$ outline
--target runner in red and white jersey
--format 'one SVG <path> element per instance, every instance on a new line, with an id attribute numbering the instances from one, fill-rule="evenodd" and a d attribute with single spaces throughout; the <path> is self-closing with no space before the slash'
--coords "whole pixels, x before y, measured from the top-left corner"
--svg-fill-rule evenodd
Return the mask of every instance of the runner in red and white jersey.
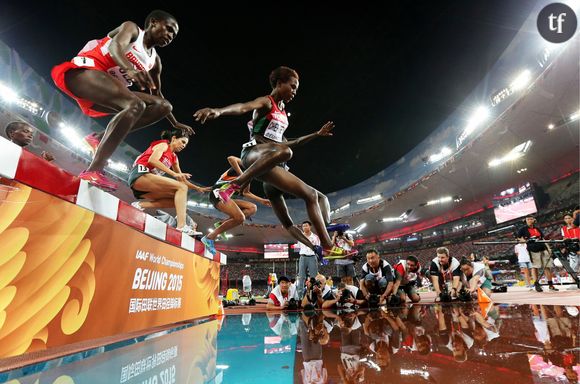
<path id="1" fill-rule="evenodd" d="M 177 153 L 182 151 L 187 146 L 189 138 L 182 130 L 163 131 L 161 136 L 162 140 L 158 140 L 151 143 L 147 150 L 137 157 L 129 174 L 127 181 L 135 197 L 141 201 L 133 202 L 133 206 L 141 210 L 152 208 L 175 208 L 177 216 L 177 229 L 187 234 L 193 234 L 193 228 L 186 225 L 187 188 L 202 192 L 210 190 L 193 184 L 187 180 L 192 176 L 188 173 L 183 173 L 180 168 Z M 166 174 L 174 178 L 162 176 Z"/>
<path id="2" fill-rule="evenodd" d="M 89 41 L 81 51 L 72 60 L 53 67 L 51 74 L 56 86 L 78 102 L 82 112 L 92 117 L 115 115 L 107 126 L 107 134 L 101 133 L 90 135 L 85 139 L 95 151 L 94 158 L 88 169 L 78 177 L 105 189 L 116 189 L 116 185 L 107 179 L 102 171 L 111 155 L 129 132 L 151 125 L 163 118 L 167 118 L 173 127 L 185 131 L 189 134 L 193 133 L 192 128 L 178 122 L 172 114 L 172 105 L 161 95 L 161 60 L 154 48 L 168 46 L 177 34 L 179 29 L 176 18 L 164 11 L 157 10 L 150 13 L 145 22 L 145 30 L 140 29 L 134 22 L 126 21 L 102 39 Z M 143 92 L 134 92 L 127 88 L 135 83 Z"/>

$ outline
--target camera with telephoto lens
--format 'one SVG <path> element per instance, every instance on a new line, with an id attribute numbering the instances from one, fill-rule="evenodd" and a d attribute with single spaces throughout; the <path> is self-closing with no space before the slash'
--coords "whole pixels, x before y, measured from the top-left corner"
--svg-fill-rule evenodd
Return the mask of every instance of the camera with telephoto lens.
<path id="1" fill-rule="evenodd" d="M 342 289 L 341 294 L 339 299 L 339 303 L 343 305 L 347 302 L 347 300 L 354 296 L 353 295 L 351 291 L 345 287 L 343 283 L 342 283 L 340 284 L 339 285 L 339 289 Z"/>
<path id="2" fill-rule="evenodd" d="M 402 301 L 399 295 L 397 295 L 395 294 L 390 297 L 388 304 L 391 307 L 395 307 L 400 306 Z"/>
<path id="3" fill-rule="evenodd" d="M 378 294 L 376 294 L 372 293 L 371 295 L 370 293 L 368 300 L 368 304 L 370 309 L 378 309 L 380 301 L 380 298 Z"/>
<path id="4" fill-rule="evenodd" d="M 452 297 L 448 290 L 447 286 L 445 285 L 444 285 L 440 294 L 439 295 L 440 301 L 443 302 L 450 302 L 452 301 Z"/>
<path id="5" fill-rule="evenodd" d="M 288 302 L 288 306 L 285 308 L 288 310 L 296 310 L 298 309 L 298 305 L 297 301 L 293 298 L 290 298 Z"/>
<path id="6" fill-rule="evenodd" d="M 321 288 L 321 282 L 317 280 L 313 277 L 311 277 L 310 280 L 310 289 L 314 289 L 314 287 L 318 287 Z"/>
<path id="7" fill-rule="evenodd" d="M 463 302 L 468 302 L 472 301 L 473 298 L 471 292 L 463 288 L 459 290 L 458 295 L 458 299 Z"/>

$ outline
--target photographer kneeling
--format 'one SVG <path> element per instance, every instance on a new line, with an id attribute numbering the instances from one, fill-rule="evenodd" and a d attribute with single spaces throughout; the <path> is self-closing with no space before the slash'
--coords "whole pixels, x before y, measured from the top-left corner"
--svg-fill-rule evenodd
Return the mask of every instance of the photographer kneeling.
<path id="1" fill-rule="evenodd" d="M 297 291 L 295 286 L 291 284 L 289 278 L 285 276 L 280 276 L 278 279 L 278 284 L 270 293 L 267 305 L 267 310 L 294 310 L 298 309 L 298 302 Z"/>
<path id="2" fill-rule="evenodd" d="M 385 259 L 380 259 L 377 251 L 373 249 L 366 252 L 366 256 L 367 262 L 363 265 L 359 283 L 363 296 L 368 303 L 370 308 L 376 308 L 380 305 L 386 304 L 388 298 L 391 294 L 393 290 L 394 278 L 393 270 L 390 264 Z"/>
<path id="3" fill-rule="evenodd" d="M 480 262 L 472 262 L 466 258 L 462 258 L 460 262 L 461 276 L 462 283 L 464 287 L 460 293 L 459 298 L 463 301 L 469 301 L 469 297 L 473 298 L 477 297 L 477 289 L 481 288 L 490 298 L 492 293 L 492 285 L 490 280 L 486 276 L 486 272 L 485 265 Z"/>
<path id="4" fill-rule="evenodd" d="M 330 287 L 326 283 L 326 279 L 324 275 L 318 274 L 315 278 L 311 277 L 306 283 L 306 288 L 307 290 L 302 300 L 302 308 L 306 310 L 309 309 L 321 309 L 324 301 L 333 299 L 334 297 L 332 294 Z"/>
<path id="5" fill-rule="evenodd" d="M 332 299 L 323 301 L 322 309 L 333 309 L 356 308 L 365 303 L 364 297 L 362 291 L 357 287 L 347 283 L 352 282 L 352 277 L 347 276 L 343 278 L 341 283 L 339 283 L 338 288 L 334 293 Z"/>

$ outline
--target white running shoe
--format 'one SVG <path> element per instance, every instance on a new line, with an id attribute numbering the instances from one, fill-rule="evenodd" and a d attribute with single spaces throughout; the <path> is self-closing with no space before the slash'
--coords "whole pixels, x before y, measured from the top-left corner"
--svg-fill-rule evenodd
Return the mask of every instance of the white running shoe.
<path id="1" fill-rule="evenodd" d="M 192 227 L 188 226 L 189 225 L 185 225 L 181 228 L 175 228 L 179 231 L 180 231 L 185 234 L 191 236 L 193 236 L 195 232 Z"/>
<path id="2" fill-rule="evenodd" d="M 137 209 L 141 211 L 143 211 L 146 209 L 141 206 L 140 201 L 135 201 L 131 203 L 131 207 L 132 206 Z"/>

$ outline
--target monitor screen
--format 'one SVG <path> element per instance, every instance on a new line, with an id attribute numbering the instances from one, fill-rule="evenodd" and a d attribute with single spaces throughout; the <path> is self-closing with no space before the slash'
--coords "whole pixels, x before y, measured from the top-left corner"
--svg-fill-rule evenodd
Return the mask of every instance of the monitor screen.
<path id="1" fill-rule="evenodd" d="M 288 244 L 264 244 L 264 259 L 276 259 L 289 258 Z"/>
<path id="2" fill-rule="evenodd" d="M 497 224 L 503 223 L 512 220 L 526 216 L 526 215 L 538 212 L 530 183 L 526 183 L 526 184 L 509 188 L 499 193 L 494 196 L 494 212 Z"/>

